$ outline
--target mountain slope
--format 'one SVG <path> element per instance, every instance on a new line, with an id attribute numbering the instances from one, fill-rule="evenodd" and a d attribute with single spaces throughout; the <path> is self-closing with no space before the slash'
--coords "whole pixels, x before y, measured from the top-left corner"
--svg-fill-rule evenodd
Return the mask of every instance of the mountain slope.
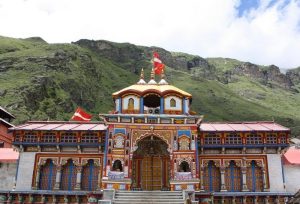
<path id="1" fill-rule="evenodd" d="M 191 108 L 199 114 L 205 114 L 205 121 L 233 121 L 274 120 L 293 129 L 293 135 L 298 135 L 300 131 L 300 96 L 299 91 L 300 84 L 299 69 L 290 70 L 285 74 L 280 73 L 279 67 L 273 66 L 264 67 L 231 59 L 217 58 L 211 58 L 207 59 L 183 53 L 172 53 L 161 48 L 137 46 L 126 43 L 116 43 L 104 41 L 81 40 L 72 44 L 48 44 L 40 38 L 18 39 L 0 37 L 0 104 L 17 116 L 15 123 L 20 123 L 26 120 L 68 120 L 77 106 L 81 106 L 88 111 L 96 115 L 100 112 L 107 112 L 113 109 L 113 102 L 111 98 L 111 93 L 137 82 L 141 67 L 145 69 L 145 75 L 147 80 L 151 69 L 151 57 L 153 50 L 158 51 L 167 67 L 166 73 L 168 82 L 193 94 L 193 103 Z"/>

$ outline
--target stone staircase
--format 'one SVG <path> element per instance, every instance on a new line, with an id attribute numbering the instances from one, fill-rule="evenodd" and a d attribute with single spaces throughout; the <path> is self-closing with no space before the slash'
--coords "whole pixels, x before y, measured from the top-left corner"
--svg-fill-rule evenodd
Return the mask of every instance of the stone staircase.
<path id="1" fill-rule="evenodd" d="M 113 204 L 138 204 L 136 203 L 143 204 L 184 204 L 183 192 L 181 191 L 116 191 L 114 201 L 113 199 Z"/>

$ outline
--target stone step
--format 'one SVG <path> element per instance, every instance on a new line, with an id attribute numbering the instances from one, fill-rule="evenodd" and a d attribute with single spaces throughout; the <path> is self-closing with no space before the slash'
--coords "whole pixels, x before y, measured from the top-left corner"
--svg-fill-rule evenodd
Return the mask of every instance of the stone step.
<path id="1" fill-rule="evenodd" d="M 115 198 L 113 202 L 115 204 L 126 204 L 124 203 L 130 204 L 134 204 L 138 203 L 142 204 L 146 203 L 159 204 L 169 204 L 167 203 L 174 204 L 184 204 L 183 195 L 184 194 L 180 191 L 116 191 L 115 196 Z"/>
<path id="2" fill-rule="evenodd" d="M 114 201 L 113 204 L 133 204 L 131 203 L 136 204 L 184 204 L 184 201 L 175 201 L 177 202 L 173 201 L 172 202 L 166 201 L 159 201 L 161 202 L 153 201 Z"/>
<path id="3" fill-rule="evenodd" d="M 128 198 L 129 200 L 129 198 L 133 199 L 137 198 L 144 199 L 154 199 L 152 198 L 159 199 L 183 199 L 183 196 L 181 195 L 169 196 L 171 195 L 167 196 L 156 196 L 142 195 L 138 196 L 132 195 L 124 195 L 122 196 L 115 196 L 115 199 L 121 199 L 125 198 L 124 199 Z"/>

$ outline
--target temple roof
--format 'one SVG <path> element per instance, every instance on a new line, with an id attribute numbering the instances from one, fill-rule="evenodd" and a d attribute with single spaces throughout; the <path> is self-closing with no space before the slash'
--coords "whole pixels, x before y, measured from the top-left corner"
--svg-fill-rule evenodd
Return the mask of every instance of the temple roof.
<path id="1" fill-rule="evenodd" d="M 26 130 L 30 131 L 35 130 L 52 131 L 88 131 L 86 130 L 93 131 L 98 131 L 105 130 L 108 128 L 103 123 L 95 122 L 78 122 L 72 121 L 68 122 L 64 121 L 57 121 L 53 122 L 47 121 L 40 121 L 34 122 L 36 121 L 31 121 L 24 124 L 10 128 L 8 129 L 11 130 Z"/>
<path id="2" fill-rule="evenodd" d="M 165 95 L 169 93 L 176 93 L 188 98 L 191 98 L 192 96 L 191 94 L 180 89 L 174 86 L 167 84 L 135 84 L 121 90 L 114 93 L 111 95 L 115 98 L 121 95 L 128 93 L 135 93 L 141 95 L 143 95 L 149 93 L 156 93 L 162 96 L 163 95 Z"/>
<path id="3" fill-rule="evenodd" d="M 15 120 L 15 116 L 10 113 L 2 107 L 0 105 L 0 118 L 14 118 Z"/>
<path id="4" fill-rule="evenodd" d="M 290 131 L 290 129 L 271 121 L 272 122 L 237 122 L 217 123 L 201 123 L 200 127 L 200 131 L 207 132 L 215 132 L 219 131 L 226 132 L 232 132 L 237 131 L 241 132 L 256 131 Z"/>
<path id="5" fill-rule="evenodd" d="M 0 148 L 0 162 L 13 162 L 13 163 L 17 161 L 19 156 L 19 153 L 13 150 L 13 148 Z"/>
<path id="6" fill-rule="evenodd" d="M 285 152 L 283 156 L 283 160 L 285 164 L 295 165 L 299 165 L 300 163 L 300 148 L 298 147 L 292 146 L 294 147 L 291 147 Z"/>

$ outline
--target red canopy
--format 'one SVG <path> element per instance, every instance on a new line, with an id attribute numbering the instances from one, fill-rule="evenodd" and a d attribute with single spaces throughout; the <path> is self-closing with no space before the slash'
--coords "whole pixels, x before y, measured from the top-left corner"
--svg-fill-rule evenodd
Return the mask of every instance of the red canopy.
<path id="1" fill-rule="evenodd" d="M 17 161 L 19 157 L 19 153 L 16 151 L 15 151 L 11 148 L 0 148 L 0 162 L 7 162 L 12 163 L 17 162 Z"/>
<path id="2" fill-rule="evenodd" d="M 299 149 L 294 146 L 292 147 L 290 147 L 283 156 L 283 158 L 284 164 L 297 165 L 299 165 L 300 163 L 300 149 Z"/>

